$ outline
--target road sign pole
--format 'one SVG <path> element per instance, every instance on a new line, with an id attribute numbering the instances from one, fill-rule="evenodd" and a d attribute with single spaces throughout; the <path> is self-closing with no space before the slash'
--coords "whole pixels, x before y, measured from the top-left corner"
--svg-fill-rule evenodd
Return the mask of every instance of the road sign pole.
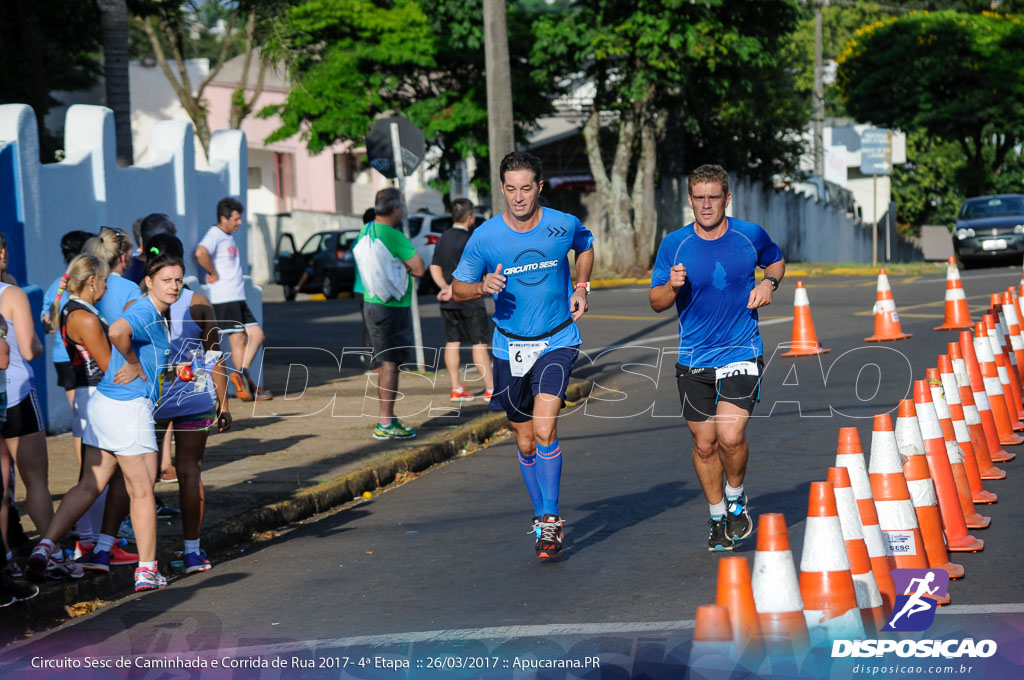
<path id="1" fill-rule="evenodd" d="M 872 213 L 873 217 L 872 236 L 872 266 L 877 268 L 878 236 L 877 195 L 877 173 L 873 177 L 873 206 Z"/>
<path id="2" fill-rule="evenodd" d="M 415 276 L 411 283 L 414 287 L 411 293 L 411 309 L 413 324 L 416 362 L 419 371 L 423 372 L 425 368 L 424 353 Z M 395 168 L 395 172 L 403 202 L 407 207 L 408 203 L 405 194 L 405 179 L 398 122 L 391 122 L 390 128 Z M 407 239 L 410 238 L 407 210 L 403 207 L 402 229 Z"/>

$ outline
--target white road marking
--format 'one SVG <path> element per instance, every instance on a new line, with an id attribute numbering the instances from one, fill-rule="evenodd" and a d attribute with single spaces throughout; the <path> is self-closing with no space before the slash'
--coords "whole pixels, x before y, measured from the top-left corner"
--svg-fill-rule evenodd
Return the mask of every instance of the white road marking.
<path id="1" fill-rule="evenodd" d="M 989 614 L 1020 613 L 1024 613 L 1024 603 L 1004 603 L 1002 604 L 957 605 L 950 605 L 945 607 L 941 607 L 937 610 L 939 614 L 951 614 L 966 615 Z"/>

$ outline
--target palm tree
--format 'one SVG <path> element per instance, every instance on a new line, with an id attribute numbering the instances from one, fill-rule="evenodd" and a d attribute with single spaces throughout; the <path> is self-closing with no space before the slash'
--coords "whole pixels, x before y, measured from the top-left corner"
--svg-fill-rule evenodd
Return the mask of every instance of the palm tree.
<path id="1" fill-rule="evenodd" d="M 117 162 L 120 167 L 133 165 L 133 150 L 131 128 L 131 110 L 129 76 L 129 41 L 128 12 L 125 0 L 97 0 L 101 15 L 107 105 L 114 113 Z"/>

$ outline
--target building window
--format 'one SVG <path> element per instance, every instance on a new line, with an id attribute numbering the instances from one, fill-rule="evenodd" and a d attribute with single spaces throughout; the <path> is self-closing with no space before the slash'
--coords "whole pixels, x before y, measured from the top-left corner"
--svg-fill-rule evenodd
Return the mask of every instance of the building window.
<path id="1" fill-rule="evenodd" d="M 295 193 L 294 168 L 294 157 L 291 153 L 275 153 L 275 190 L 277 198 L 279 215 L 293 212 Z"/>
<path id="2" fill-rule="evenodd" d="M 258 167 L 248 167 L 248 184 L 249 188 L 256 188 L 262 185 L 262 168 Z"/>

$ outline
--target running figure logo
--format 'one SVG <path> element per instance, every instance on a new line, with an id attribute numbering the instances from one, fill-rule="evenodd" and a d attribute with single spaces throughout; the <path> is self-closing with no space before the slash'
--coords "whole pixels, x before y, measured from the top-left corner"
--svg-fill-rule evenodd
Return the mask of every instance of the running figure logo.
<path id="1" fill-rule="evenodd" d="M 937 606 L 937 601 L 946 595 L 949 579 L 946 571 L 939 569 L 896 569 L 891 572 L 897 591 L 904 594 L 897 595 L 891 618 L 881 630 L 886 631 L 919 632 L 925 630 L 933 623 Z"/>

